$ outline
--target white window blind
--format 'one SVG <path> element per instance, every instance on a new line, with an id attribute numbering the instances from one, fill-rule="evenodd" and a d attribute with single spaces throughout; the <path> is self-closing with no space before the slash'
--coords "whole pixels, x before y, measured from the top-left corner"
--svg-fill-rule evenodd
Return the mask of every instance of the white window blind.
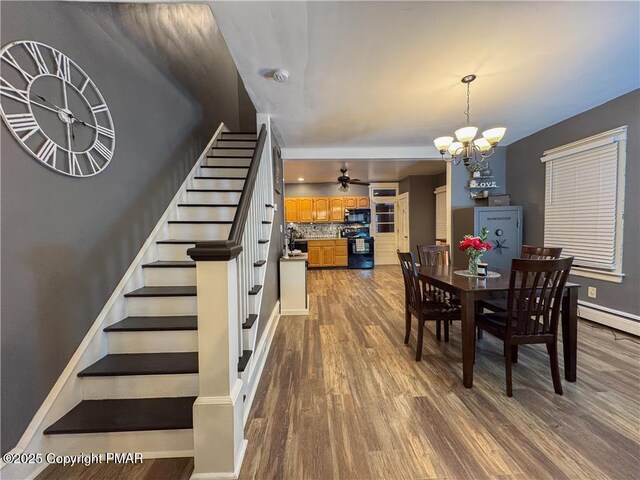
<path id="1" fill-rule="evenodd" d="M 626 141 L 626 130 L 619 129 L 546 152 L 542 160 L 546 165 L 545 215 L 544 240 L 545 246 L 563 246 L 563 256 L 575 256 L 574 266 L 606 271 L 618 271 L 621 266 L 622 205 L 624 182 L 623 164 L 620 160 L 621 139 Z"/>

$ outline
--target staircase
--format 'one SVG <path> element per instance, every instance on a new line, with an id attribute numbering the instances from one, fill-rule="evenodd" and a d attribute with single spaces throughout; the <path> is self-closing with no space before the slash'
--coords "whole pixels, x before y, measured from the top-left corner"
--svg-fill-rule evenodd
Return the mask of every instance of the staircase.
<path id="1" fill-rule="evenodd" d="M 196 263 L 186 252 L 191 249 L 198 250 L 211 245 L 228 243 L 232 237 L 241 239 L 243 253 L 237 257 L 238 314 L 241 321 L 237 343 L 237 378 L 242 380 L 250 367 L 255 343 L 273 212 L 270 154 L 261 161 L 266 134 L 263 126 L 259 151 L 255 151 L 258 140 L 256 133 L 220 133 L 204 160 L 192 171 L 173 213 L 168 216 L 152 246 L 151 261 L 141 264 L 142 286 L 122 293 L 127 315 L 102 329 L 107 336 L 108 353 L 76 374 L 82 389 L 82 401 L 44 429 L 50 450 L 58 453 L 87 452 L 145 452 L 146 456 L 192 456 L 194 451 L 194 403 L 200 392 L 199 372 L 198 329 L 201 320 L 198 315 L 199 295 L 208 295 L 197 287 Z M 252 163 L 256 161 L 254 185 L 245 185 Z"/>

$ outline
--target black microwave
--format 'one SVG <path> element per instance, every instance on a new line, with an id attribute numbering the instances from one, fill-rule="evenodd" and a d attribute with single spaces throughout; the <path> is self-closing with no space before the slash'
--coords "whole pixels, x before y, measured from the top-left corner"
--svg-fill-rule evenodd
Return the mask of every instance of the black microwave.
<path id="1" fill-rule="evenodd" d="M 345 222 L 352 223 L 371 224 L 371 209 L 345 209 Z"/>

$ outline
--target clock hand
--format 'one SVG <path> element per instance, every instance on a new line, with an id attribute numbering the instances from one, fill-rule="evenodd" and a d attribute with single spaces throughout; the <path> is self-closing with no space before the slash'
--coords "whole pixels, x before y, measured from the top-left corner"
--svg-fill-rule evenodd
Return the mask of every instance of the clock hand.
<path id="1" fill-rule="evenodd" d="M 46 103 L 57 109 L 57 111 L 63 110 L 62 108 L 52 103 L 42 96 L 37 94 L 33 94 L 37 97 Z"/>
<path id="2" fill-rule="evenodd" d="M 57 114 L 59 110 L 57 110 L 46 105 L 44 105 L 31 99 L 29 99 L 30 104 L 32 104 L 44 109 L 45 109 Z"/>

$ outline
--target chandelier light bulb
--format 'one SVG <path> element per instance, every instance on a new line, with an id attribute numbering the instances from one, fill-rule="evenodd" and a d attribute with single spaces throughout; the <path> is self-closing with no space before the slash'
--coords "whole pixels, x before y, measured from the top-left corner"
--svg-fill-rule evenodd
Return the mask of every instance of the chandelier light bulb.
<path id="1" fill-rule="evenodd" d="M 449 136 L 445 136 L 443 137 L 439 137 L 434 140 L 434 143 L 436 147 L 441 154 L 444 154 L 452 143 L 454 139 L 453 137 Z"/>
<path id="2" fill-rule="evenodd" d="M 454 132 L 458 141 L 466 144 L 470 142 L 475 138 L 478 128 L 472 126 L 468 126 L 459 129 Z"/>
<path id="3" fill-rule="evenodd" d="M 504 136 L 506 132 L 506 128 L 502 127 L 497 127 L 484 131 L 482 135 L 488 141 L 491 146 L 497 145 Z"/>
<path id="4" fill-rule="evenodd" d="M 463 148 L 463 144 L 460 142 L 454 142 L 449 146 L 448 151 L 452 156 L 456 156 L 459 151 Z"/>
<path id="5" fill-rule="evenodd" d="M 473 141 L 474 145 L 483 153 L 487 151 L 491 148 L 491 144 L 484 138 L 479 138 Z"/>

